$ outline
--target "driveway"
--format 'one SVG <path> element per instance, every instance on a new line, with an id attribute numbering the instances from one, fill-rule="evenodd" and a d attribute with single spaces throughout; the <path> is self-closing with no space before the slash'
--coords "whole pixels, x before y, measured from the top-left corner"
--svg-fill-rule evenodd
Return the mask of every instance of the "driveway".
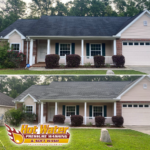
<path id="1" fill-rule="evenodd" d="M 137 131 L 147 134 L 149 134 L 150 136 L 150 124 L 149 126 L 145 125 L 136 125 L 132 126 L 125 126 L 126 128 Z"/>
<path id="2" fill-rule="evenodd" d="M 134 65 L 136 66 L 125 66 L 128 68 L 132 70 L 143 72 L 149 74 L 150 74 L 150 65 L 148 66 L 138 66 Z"/>

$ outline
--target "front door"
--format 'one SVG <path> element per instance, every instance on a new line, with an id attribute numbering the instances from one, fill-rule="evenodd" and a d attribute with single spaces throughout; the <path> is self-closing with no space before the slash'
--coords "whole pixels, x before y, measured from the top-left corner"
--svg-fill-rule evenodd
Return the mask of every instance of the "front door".
<path id="1" fill-rule="evenodd" d="M 47 45 L 43 43 L 44 44 L 39 44 L 38 49 L 38 62 L 45 62 L 45 57 L 47 54 Z"/>
<path id="2" fill-rule="evenodd" d="M 48 111 L 48 121 L 53 121 L 53 118 L 55 114 L 55 107 L 53 106 L 49 106 Z"/>

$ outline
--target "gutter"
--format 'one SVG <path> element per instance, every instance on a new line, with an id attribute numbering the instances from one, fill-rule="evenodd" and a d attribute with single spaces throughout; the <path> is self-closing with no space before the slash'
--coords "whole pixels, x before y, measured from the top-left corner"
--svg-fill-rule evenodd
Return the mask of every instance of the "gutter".
<path id="1" fill-rule="evenodd" d="M 16 106 L 10 106 L 4 105 L 0 105 L 1 108 L 1 106 L 4 107 L 11 107 L 12 108 Z"/>

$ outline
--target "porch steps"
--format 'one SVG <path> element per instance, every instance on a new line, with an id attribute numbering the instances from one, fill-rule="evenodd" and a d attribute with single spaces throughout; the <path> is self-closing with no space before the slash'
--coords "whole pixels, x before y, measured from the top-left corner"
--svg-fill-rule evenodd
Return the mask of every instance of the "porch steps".
<path id="1" fill-rule="evenodd" d="M 40 62 L 31 66 L 34 67 L 44 67 L 45 69 L 46 65 L 44 62 Z"/>

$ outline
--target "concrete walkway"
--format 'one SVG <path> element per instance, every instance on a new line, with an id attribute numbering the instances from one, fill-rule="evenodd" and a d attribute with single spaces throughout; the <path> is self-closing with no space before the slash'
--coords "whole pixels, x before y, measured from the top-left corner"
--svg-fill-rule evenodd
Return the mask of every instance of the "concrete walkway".
<path id="1" fill-rule="evenodd" d="M 150 135 L 150 124 L 149 126 L 147 125 L 137 125 L 131 126 L 127 125 L 129 126 L 125 126 L 126 128 L 140 132 Z"/>
<path id="2" fill-rule="evenodd" d="M 138 66 L 134 65 L 136 66 L 126 66 L 129 70 L 133 70 L 143 72 L 149 74 L 150 74 L 150 65 L 148 66 Z"/>

